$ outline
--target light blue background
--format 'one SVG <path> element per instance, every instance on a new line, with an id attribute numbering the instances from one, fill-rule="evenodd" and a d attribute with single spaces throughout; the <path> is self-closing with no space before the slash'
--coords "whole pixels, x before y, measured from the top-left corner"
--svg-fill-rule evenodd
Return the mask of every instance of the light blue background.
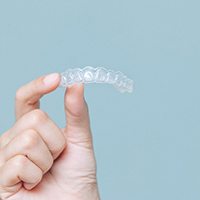
<path id="1" fill-rule="evenodd" d="M 135 83 L 135 90 L 133 94 L 121 94 L 115 91 L 111 86 L 103 85 L 89 85 L 86 89 L 86 96 L 90 109 L 98 167 L 98 178 L 102 199 L 109 200 L 113 199 L 118 200 L 126 199 L 135 200 L 200 200 L 200 194 L 200 79 L 200 27 L 199 23 L 200 15 L 200 4 L 198 0 L 142 0 L 138 1 L 130 0 L 103 0 L 99 1 L 91 0 L 51 0 L 12 0 L 0 0 L 0 67 L 1 71 L 0 90 L 0 128 L 1 134 L 14 123 L 14 98 L 16 89 L 25 83 L 43 74 L 57 71 L 61 72 L 69 67 L 81 67 L 87 65 L 109 67 L 116 70 L 120 70 L 134 79 Z M 60 126 L 64 126 L 63 97 L 64 91 L 60 89 L 44 98 L 42 102 L 42 107 Z"/>

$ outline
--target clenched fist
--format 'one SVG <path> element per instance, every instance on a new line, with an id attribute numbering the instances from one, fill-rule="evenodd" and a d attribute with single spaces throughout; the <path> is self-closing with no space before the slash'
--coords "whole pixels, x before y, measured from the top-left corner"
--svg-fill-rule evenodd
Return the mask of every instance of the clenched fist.
<path id="1" fill-rule="evenodd" d="M 64 102 L 66 115 L 66 127 L 60 128 L 51 120 L 47 113 L 43 112 L 39 106 L 39 101 L 42 96 L 53 91 L 59 86 L 60 78 L 59 74 L 56 73 L 41 77 L 20 88 L 16 94 L 16 121 L 13 127 L 12 127 L 1 136 L 0 141 L 0 199 L 5 200 L 87 200 L 100 200 L 99 196 L 96 178 L 96 164 L 95 160 L 90 127 L 88 108 L 84 98 L 84 89 L 83 84 L 75 85 L 67 89 Z"/>

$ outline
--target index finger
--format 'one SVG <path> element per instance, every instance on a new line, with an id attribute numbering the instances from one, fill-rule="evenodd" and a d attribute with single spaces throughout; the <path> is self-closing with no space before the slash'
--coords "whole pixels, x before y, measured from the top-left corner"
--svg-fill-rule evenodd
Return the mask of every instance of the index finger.
<path id="1" fill-rule="evenodd" d="M 35 109 L 38 109 L 39 107 L 39 101 L 42 96 L 49 93 L 53 91 L 59 86 L 60 80 L 60 76 L 58 73 L 54 73 L 44 76 L 40 77 L 37 79 L 23 86 L 19 89 L 17 90 L 16 95 L 15 107 L 16 119 L 17 120 L 22 116 L 27 113 Z"/>

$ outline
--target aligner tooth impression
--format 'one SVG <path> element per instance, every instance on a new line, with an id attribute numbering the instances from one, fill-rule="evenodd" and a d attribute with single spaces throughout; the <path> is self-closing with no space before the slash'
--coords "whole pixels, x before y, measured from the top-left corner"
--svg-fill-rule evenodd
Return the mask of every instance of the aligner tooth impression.
<path id="1" fill-rule="evenodd" d="M 106 80 L 107 76 L 107 70 L 103 68 L 99 68 L 98 70 L 97 68 L 96 75 L 95 79 L 97 83 L 100 82 L 98 83 L 103 82 Z"/>
<path id="2" fill-rule="evenodd" d="M 94 79 L 94 72 L 95 72 L 93 68 L 89 66 L 88 66 L 83 69 L 83 73 L 84 81 L 87 82 L 92 82 Z"/>
<path id="3" fill-rule="evenodd" d="M 133 81 L 125 76 L 122 72 L 119 71 L 115 72 L 102 67 L 94 68 L 90 66 L 87 66 L 82 69 L 78 68 L 69 69 L 62 73 L 61 74 L 61 79 L 60 86 L 63 87 L 67 87 L 75 83 L 106 83 L 111 84 L 117 89 L 121 92 L 127 92 L 131 93 L 133 90 Z"/>

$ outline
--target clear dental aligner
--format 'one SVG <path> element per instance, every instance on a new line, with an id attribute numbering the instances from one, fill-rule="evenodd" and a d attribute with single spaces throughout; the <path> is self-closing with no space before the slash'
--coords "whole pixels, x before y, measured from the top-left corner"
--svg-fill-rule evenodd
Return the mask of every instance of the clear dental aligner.
<path id="1" fill-rule="evenodd" d="M 61 79 L 60 86 L 63 87 L 67 87 L 74 84 L 75 83 L 106 83 L 111 84 L 118 90 L 123 93 L 126 92 L 132 93 L 133 89 L 133 81 L 126 76 L 121 72 L 119 71 L 115 72 L 115 71 L 100 67 L 96 68 L 88 66 L 87 66 L 82 69 L 78 68 L 69 69 L 62 73 L 61 74 Z"/>

